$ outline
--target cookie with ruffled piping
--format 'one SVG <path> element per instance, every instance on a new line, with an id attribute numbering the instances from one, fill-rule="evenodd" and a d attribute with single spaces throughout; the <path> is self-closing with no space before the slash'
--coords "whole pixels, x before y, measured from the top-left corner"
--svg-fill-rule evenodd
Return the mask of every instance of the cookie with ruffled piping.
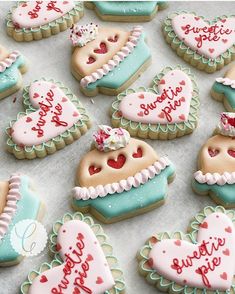
<path id="1" fill-rule="evenodd" d="M 212 73 L 222 68 L 235 59 L 235 15 L 230 16 L 224 15 L 215 18 L 211 21 L 207 20 L 202 16 L 199 16 L 192 12 L 181 11 L 171 13 L 166 19 L 163 24 L 163 32 L 166 40 L 174 51 L 187 62 L 198 69 L 208 73 Z"/>
<path id="2" fill-rule="evenodd" d="M 198 170 L 194 175 L 194 179 L 192 185 L 194 191 L 200 195 L 208 195 L 217 203 L 222 205 L 227 208 L 235 207 L 235 113 L 222 113 L 221 116 L 220 122 L 213 136 L 207 140 L 207 141 L 202 147 L 199 153 L 198 162 Z"/>
<path id="3" fill-rule="evenodd" d="M 76 183 L 78 186 L 73 189 L 73 193 L 72 205 L 74 209 L 83 212 L 89 212 L 102 222 L 107 223 L 112 223 L 147 212 L 163 204 L 166 198 L 168 183 L 173 181 L 175 173 L 175 167 L 166 156 L 159 157 L 150 145 L 143 141 L 131 138 L 128 132 L 121 128 L 112 129 L 110 126 L 99 126 L 99 130 L 93 135 L 94 143 L 91 150 L 82 158 L 79 164 L 76 176 Z"/>
<path id="4" fill-rule="evenodd" d="M 61 83 L 53 80 L 43 78 L 33 82 L 28 86 L 24 88 L 23 95 L 23 105 L 26 112 L 19 112 L 16 119 L 12 120 L 6 130 L 7 136 L 7 150 L 11 153 L 18 159 L 27 159 L 42 158 L 48 155 L 52 154 L 77 140 L 90 129 L 91 123 L 89 116 L 77 97 L 71 91 L 71 90 Z"/>
<path id="5" fill-rule="evenodd" d="M 121 294 L 125 293 L 125 284 L 122 271 L 119 266 L 117 258 L 114 256 L 112 246 L 107 236 L 100 225 L 95 223 L 91 217 L 83 215 L 78 212 L 74 214 L 67 213 L 59 220 L 54 223 L 52 232 L 50 236 L 50 243 L 49 247 L 53 260 L 49 263 L 44 262 L 38 270 L 33 270 L 29 273 L 26 281 L 21 286 L 21 294 L 60 293 L 69 294 L 90 293 L 99 294 L 103 293 L 112 294 L 112 293 Z"/>
<path id="6" fill-rule="evenodd" d="M 7 34 L 11 37 L 16 41 L 21 42 L 25 41 L 27 42 L 35 40 L 39 40 L 49 37 L 65 30 L 70 27 L 80 19 L 83 15 L 83 3 L 80 1 L 73 1 L 70 0 L 66 1 L 20 1 L 15 4 L 9 12 L 6 18 L 6 26 Z"/>
<path id="7" fill-rule="evenodd" d="M 23 258 L 23 256 L 14 250 L 11 243 L 11 233 L 13 229 L 14 225 L 26 219 L 35 220 L 39 220 L 43 217 L 44 213 L 44 206 L 37 196 L 30 180 L 27 176 L 22 175 L 18 174 L 12 174 L 8 181 L 0 181 L 0 267 L 5 266 L 11 266 L 19 263 Z"/>
<path id="8" fill-rule="evenodd" d="M 173 67 L 166 67 L 152 80 L 150 89 L 142 86 L 135 90 L 130 88 L 118 95 L 111 108 L 111 119 L 113 127 L 121 127 L 127 129 L 131 135 L 135 137 L 165 140 L 183 136 L 192 133 L 197 126 L 199 105 L 199 92 L 197 84 L 193 75 L 188 68 L 184 68 L 180 66 Z"/>
<path id="9" fill-rule="evenodd" d="M 73 50 L 71 64 L 71 71 L 74 76 L 80 83 L 80 90 L 87 96 L 95 96 L 99 93 L 107 95 L 116 95 L 124 90 L 133 83 L 148 66 L 151 60 L 151 55 L 150 50 L 146 43 L 145 35 L 141 26 L 135 26 L 131 31 L 110 27 L 99 27 L 95 24 L 91 23 L 82 26 L 76 25 L 72 27 L 70 37 L 73 46 Z"/>
<path id="10" fill-rule="evenodd" d="M 11 52 L 10 52 L 5 48 L 1 45 L 0 46 L 0 99 L 9 96 L 19 90 L 22 86 L 22 74 L 23 74 L 27 71 L 27 67 L 25 58 L 24 57 L 19 51 L 15 50 Z"/>
<path id="11" fill-rule="evenodd" d="M 230 112 L 235 112 L 235 65 L 232 65 L 228 71 L 226 73 L 224 77 L 218 77 L 214 83 L 211 90 L 211 94 L 214 99 L 218 101 L 223 103 L 226 110 Z"/>
<path id="12" fill-rule="evenodd" d="M 235 285 L 234 281 L 235 269 L 235 210 L 225 210 L 222 206 L 212 207 L 208 206 L 195 216 L 188 227 L 188 233 L 184 233 L 180 231 L 172 233 L 166 232 L 158 233 L 149 238 L 145 244 L 138 253 L 139 269 L 140 274 L 146 278 L 147 282 L 164 292 L 173 293 L 209 293 L 213 294 L 220 293 L 233 293 Z"/>
<path id="13" fill-rule="evenodd" d="M 142 22 L 151 21 L 156 15 L 159 10 L 166 9 L 167 3 L 163 1 L 111 1 L 113 2 L 107 1 L 86 1 L 85 6 L 86 8 L 94 10 L 99 17 L 101 19 L 105 21 L 131 22 Z"/>

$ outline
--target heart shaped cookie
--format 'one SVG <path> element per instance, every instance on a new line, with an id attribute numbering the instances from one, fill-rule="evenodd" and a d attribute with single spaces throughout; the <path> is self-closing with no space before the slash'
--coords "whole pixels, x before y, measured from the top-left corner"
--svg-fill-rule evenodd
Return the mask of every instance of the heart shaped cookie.
<path id="1" fill-rule="evenodd" d="M 138 136 L 143 138 L 160 139 L 171 139 L 191 133 L 197 127 L 197 116 L 199 104 L 198 87 L 190 70 L 178 66 L 175 68 L 167 67 L 152 80 L 153 88 L 148 88 L 142 87 L 136 90 L 129 89 L 118 95 L 116 100 L 113 102 L 111 110 L 112 119 L 112 123 L 115 127 L 119 126 L 128 130 L 132 136 Z"/>
<path id="2" fill-rule="evenodd" d="M 43 38 L 46 38 L 65 30 L 73 24 L 77 22 L 83 15 L 83 6 L 82 2 L 78 1 L 72 1 L 21 1 L 16 4 L 9 12 L 7 16 L 6 22 L 7 30 L 8 35 L 20 42 L 25 41 L 39 40 Z"/>
<path id="3" fill-rule="evenodd" d="M 161 290 L 167 291 L 170 293 L 185 293 L 189 288 L 196 292 L 207 291 L 214 293 L 220 292 L 225 293 L 234 287 L 235 263 L 235 226 L 235 211 L 226 211 L 222 206 L 216 207 L 207 207 L 193 219 L 189 227 L 189 234 L 184 234 L 181 232 L 170 234 L 166 232 L 160 233 L 149 239 L 146 244 L 140 251 L 138 257 L 140 262 L 139 267 L 141 275 L 148 277 L 148 281 L 157 286 Z"/>
<path id="4" fill-rule="evenodd" d="M 234 53 L 235 47 L 234 48 L 235 40 L 235 16 L 224 16 L 215 18 L 213 21 L 207 21 L 202 17 L 192 13 L 182 12 L 175 12 L 168 16 L 164 23 L 164 33 L 166 40 L 177 53 L 181 57 L 192 65 L 201 70 L 211 73 L 222 68 L 225 65 L 232 61 L 235 57 Z"/>
<path id="5" fill-rule="evenodd" d="M 113 250 L 106 235 L 100 225 L 94 223 L 91 217 L 82 215 L 80 212 L 73 215 L 68 213 L 63 216 L 62 220 L 57 221 L 53 227 L 53 232 L 50 238 L 50 250 L 54 257 L 53 261 L 49 264 L 44 262 L 38 271 L 33 271 L 29 273 L 28 280 L 23 283 L 21 287 L 21 294 L 58 293 L 70 294 L 85 293 L 115 293 L 119 294 L 124 293 L 125 285 L 122 271 L 119 269 L 117 260 L 113 255 Z"/>
<path id="6" fill-rule="evenodd" d="M 8 151 L 13 154 L 19 159 L 27 158 L 28 159 L 32 159 L 36 157 L 44 157 L 49 154 L 53 153 L 57 150 L 62 148 L 71 143 L 85 133 L 90 126 L 90 123 L 88 115 L 76 96 L 72 94 L 70 90 L 60 83 L 50 80 L 40 79 L 42 80 L 35 81 L 29 86 L 24 89 L 23 98 L 23 102 L 26 112 L 24 113 L 20 112 L 17 117 L 17 119 L 10 122 L 10 125 L 7 129 L 8 138 L 7 143 Z"/>

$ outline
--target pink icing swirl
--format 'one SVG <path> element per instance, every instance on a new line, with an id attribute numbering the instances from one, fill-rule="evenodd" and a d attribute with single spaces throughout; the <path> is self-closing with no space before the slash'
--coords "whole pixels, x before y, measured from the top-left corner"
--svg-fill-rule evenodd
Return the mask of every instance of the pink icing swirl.
<path id="1" fill-rule="evenodd" d="M 228 78 L 220 78 L 222 77 L 218 78 L 217 77 L 216 82 L 220 83 L 224 85 L 230 86 L 230 87 L 235 89 L 235 80 L 232 80 Z"/>
<path id="2" fill-rule="evenodd" d="M 148 180 L 153 178 L 157 175 L 161 173 L 161 171 L 171 164 L 171 163 L 167 157 L 162 157 L 152 165 L 147 168 L 142 170 L 133 176 L 131 176 L 124 180 L 115 183 L 104 185 L 99 185 L 95 187 L 77 187 L 73 188 L 72 193 L 74 198 L 78 200 L 82 199 L 83 200 L 94 199 L 98 197 L 104 197 L 109 194 L 120 193 L 124 191 L 129 191 L 132 187 L 136 188 L 140 186 L 141 184 L 145 184 Z"/>
<path id="3" fill-rule="evenodd" d="M 222 186 L 226 184 L 235 184 L 235 172 L 230 173 L 228 172 L 224 172 L 222 175 L 218 173 L 209 173 L 203 174 L 200 170 L 193 174 L 196 181 L 202 184 L 214 185 L 215 184 Z"/>
<path id="4" fill-rule="evenodd" d="M 20 52 L 18 51 L 14 51 L 9 55 L 10 56 L 4 59 L 4 60 L 0 62 L 0 73 L 4 72 L 4 71 L 12 65 L 20 55 Z"/>
<path id="5" fill-rule="evenodd" d="M 14 174 L 10 177 L 9 184 L 9 191 L 6 200 L 6 206 L 5 206 L 3 211 L 0 215 L 0 240 L 3 238 L 6 233 L 15 213 L 17 209 L 17 203 L 21 197 L 20 191 L 19 191 L 21 183 L 21 179 L 20 175 L 16 174 Z"/>
<path id="6" fill-rule="evenodd" d="M 142 33 L 142 27 L 140 26 L 135 26 L 131 32 L 127 43 L 114 55 L 112 59 L 111 59 L 105 64 L 90 75 L 86 76 L 82 79 L 81 78 L 80 84 L 83 88 L 87 87 L 90 83 L 93 83 L 100 79 L 104 76 L 106 75 L 116 67 L 131 53 L 132 53 L 137 44 Z"/>

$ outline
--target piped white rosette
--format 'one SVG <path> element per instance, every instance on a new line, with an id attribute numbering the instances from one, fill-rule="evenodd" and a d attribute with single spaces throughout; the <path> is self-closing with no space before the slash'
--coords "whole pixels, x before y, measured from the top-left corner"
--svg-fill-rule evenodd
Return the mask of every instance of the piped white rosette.
<path id="1" fill-rule="evenodd" d="M 9 56 L 0 62 L 0 73 L 3 73 L 6 69 L 11 67 L 13 65 L 20 55 L 20 52 L 18 51 L 13 51 L 13 52 L 9 54 Z"/>
<path id="2" fill-rule="evenodd" d="M 98 34 L 98 25 L 91 23 L 90 24 L 80 25 L 73 25 L 71 28 L 70 40 L 72 41 L 72 45 L 75 46 L 83 47 L 84 46 L 89 42 L 95 39 Z"/>
<path id="3" fill-rule="evenodd" d="M 212 185 L 216 184 L 220 186 L 222 186 L 226 184 L 235 184 L 235 172 L 230 173 L 228 172 L 224 172 L 223 174 L 215 173 L 208 173 L 204 174 L 199 169 L 194 175 L 195 180 L 199 183 L 204 184 Z M 233 137 L 235 138 L 235 113 L 223 112 L 220 117 L 220 122 L 216 128 L 216 132 L 224 136 Z"/>
<path id="4" fill-rule="evenodd" d="M 166 157 L 161 157 L 153 164 L 137 173 L 133 176 L 130 176 L 126 179 L 121 180 L 121 181 L 105 185 L 99 185 L 95 187 L 77 187 L 73 188 L 72 192 L 73 196 L 76 200 L 82 200 L 95 199 L 98 197 L 104 197 L 109 194 L 120 193 L 131 190 L 133 187 L 136 188 L 152 179 L 157 175 L 161 173 L 166 167 L 171 165 L 170 160 Z M 99 126 L 99 130 L 93 135 L 94 141 L 95 146 L 99 151 L 106 152 L 117 150 L 126 146 L 129 142 L 130 136 L 129 132 L 124 129 L 120 128 L 112 128 L 108 126 L 103 125 Z"/>
<path id="5" fill-rule="evenodd" d="M 230 86 L 231 88 L 235 89 L 235 80 L 233 80 L 229 78 L 223 77 L 225 78 L 220 77 L 216 79 L 216 83 L 217 82 L 226 86 Z"/>

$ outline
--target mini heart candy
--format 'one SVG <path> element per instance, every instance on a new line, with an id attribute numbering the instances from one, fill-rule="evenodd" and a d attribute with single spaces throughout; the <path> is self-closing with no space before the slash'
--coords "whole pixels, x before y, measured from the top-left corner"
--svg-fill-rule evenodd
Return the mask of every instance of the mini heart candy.
<path id="1" fill-rule="evenodd" d="M 74 133 L 74 139 L 79 138 L 75 136 L 80 133 L 79 129 L 83 129 L 86 131 L 88 125 L 89 128 L 89 119 L 85 112 L 84 108 L 80 104 L 77 99 L 68 88 L 66 88 L 61 84 L 53 81 L 39 80 L 31 84 L 30 87 L 25 88 L 23 96 L 24 96 L 24 104 L 26 108 L 26 113 L 18 115 L 17 120 L 12 122 L 10 128 L 11 130 L 9 134 L 8 146 L 12 147 L 14 152 L 15 146 L 22 146 L 34 148 L 34 146 L 43 145 L 56 138 L 61 141 L 68 136 L 68 132 L 72 134 L 71 140 Z"/>
<path id="2" fill-rule="evenodd" d="M 150 241 L 146 246 L 141 249 L 139 257 L 141 261 L 141 274 L 151 276 L 151 272 L 155 272 L 154 276 L 159 275 L 159 281 L 158 285 L 162 285 L 161 281 L 166 280 L 171 282 L 165 284 L 165 290 L 171 291 L 177 288 L 182 289 L 177 293 L 184 293 L 186 288 L 195 288 L 195 291 L 199 290 L 222 291 L 229 291 L 233 284 L 233 277 L 235 273 L 235 229 L 232 221 L 235 214 L 234 211 L 227 212 L 221 207 L 211 208 L 213 207 L 206 207 L 203 212 L 198 214 L 190 225 L 190 234 L 185 236 L 182 232 L 173 234 L 164 233 L 156 234 L 157 242 L 153 243 Z M 182 239 L 176 239 L 177 237 Z"/>
<path id="3" fill-rule="evenodd" d="M 57 263 L 52 267 L 47 264 L 42 265 L 36 275 L 29 274 L 29 280 L 22 284 L 21 289 L 21 293 L 25 294 L 60 293 L 68 294 L 75 293 L 104 293 L 109 291 L 122 294 L 125 287 L 121 270 L 117 268 L 117 261 L 112 252 L 112 247 L 102 229 L 98 224 L 94 224 L 93 220 L 89 217 L 84 217 L 82 214 L 78 213 L 74 215 L 66 214 L 63 218 L 54 225 L 54 232 L 50 240 L 53 240 L 50 246 L 51 251 L 56 255 L 56 262 L 54 259 L 51 264 Z M 99 236 L 99 241 L 96 237 Z"/>

